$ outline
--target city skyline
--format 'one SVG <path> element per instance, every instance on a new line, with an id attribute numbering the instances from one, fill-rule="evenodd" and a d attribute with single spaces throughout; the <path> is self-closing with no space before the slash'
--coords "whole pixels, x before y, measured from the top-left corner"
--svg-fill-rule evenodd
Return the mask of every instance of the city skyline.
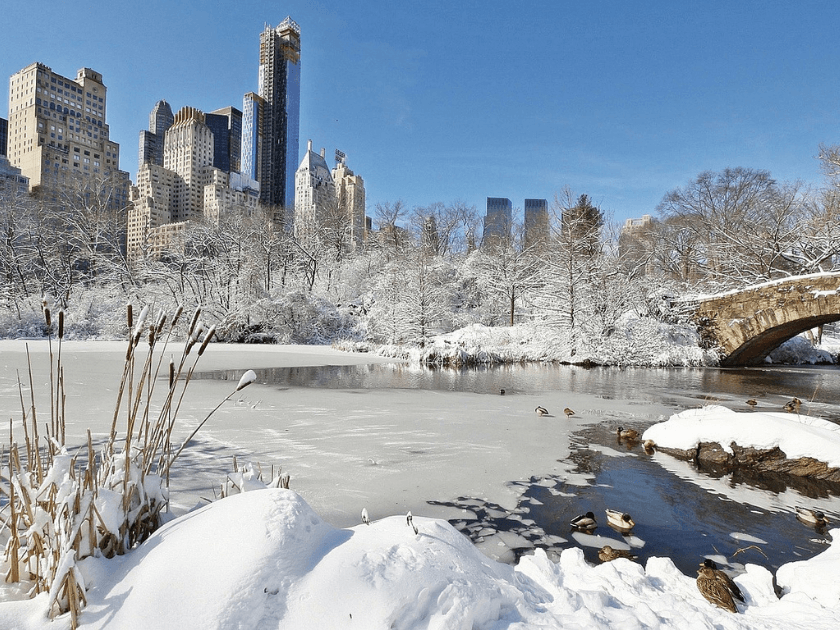
<path id="1" fill-rule="evenodd" d="M 482 212 L 488 197 L 509 197 L 521 213 L 524 198 L 551 198 L 565 187 L 590 196 L 615 222 L 652 213 L 666 191 L 686 184 L 700 172 L 738 166 L 769 170 L 777 180 L 820 184 L 818 144 L 837 142 L 839 86 L 828 80 L 839 54 L 825 45 L 840 8 L 824 1 L 791 7 L 781 3 L 716 3 L 679 7 L 659 1 L 632 8 L 616 1 L 584 5 L 535 2 L 516 12 L 500 2 L 451 4 L 433 2 L 385 8 L 380 2 L 354 6 L 320 3 L 243 1 L 234 12 L 220 2 L 171 6 L 157 0 L 140 7 L 124 2 L 99 3 L 82 11 L 52 0 L 43 3 L 48 23 L 19 4 L 3 12 L 12 25 L 0 46 L 0 70 L 7 78 L 33 62 L 42 62 L 66 77 L 82 67 L 91 67 L 106 78 L 112 139 L 123 147 L 119 166 L 137 179 L 136 142 L 154 104 L 164 98 L 175 111 L 188 104 L 208 112 L 227 107 L 241 108 L 243 94 L 256 91 L 259 37 L 264 27 L 290 16 L 303 30 L 298 164 L 309 137 L 319 146 L 342 149 L 365 179 L 369 215 L 377 202 L 403 200 L 408 207 L 460 200 Z M 72 48 L 59 33 L 69 29 L 81 44 Z M 166 20 L 156 18 L 165 8 Z"/>

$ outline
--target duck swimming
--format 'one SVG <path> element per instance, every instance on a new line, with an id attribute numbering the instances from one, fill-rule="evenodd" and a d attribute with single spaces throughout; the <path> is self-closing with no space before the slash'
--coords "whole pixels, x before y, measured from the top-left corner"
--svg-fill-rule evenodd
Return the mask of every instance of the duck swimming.
<path id="1" fill-rule="evenodd" d="M 636 556 L 631 554 L 631 552 L 626 550 L 615 549 L 608 545 L 604 545 L 598 552 L 599 559 L 603 562 L 608 562 L 620 558 L 636 559 Z"/>
<path id="2" fill-rule="evenodd" d="M 828 524 L 829 520 L 822 511 L 797 506 L 796 509 L 795 507 L 797 519 L 806 524 L 818 527 L 823 527 Z"/>
<path id="3" fill-rule="evenodd" d="M 622 427 L 618 427 L 616 433 L 619 439 L 636 440 L 639 436 L 638 432 L 632 429 L 625 429 Z"/>
<path id="4" fill-rule="evenodd" d="M 590 511 L 582 515 L 577 516 L 570 521 L 573 528 L 586 531 L 594 529 L 597 527 L 597 523 L 595 519 L 594 513 Z"/>
<path id="5" fill-rule="evenodd" d="M 635 524 L 629 514 L 617 510 L 605 509 L 608 525 L 620 531 L 628 531 L 632 529 Z"/>

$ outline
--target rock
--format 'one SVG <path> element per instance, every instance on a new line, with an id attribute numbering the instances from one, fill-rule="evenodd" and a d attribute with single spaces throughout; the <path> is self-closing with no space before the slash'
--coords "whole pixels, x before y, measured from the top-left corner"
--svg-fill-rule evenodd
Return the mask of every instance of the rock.
<path id="1" fill-rule="evenodd" d="M 714 472 L 724 473 L 743 468 L 758 473 L 771 473 L 827 481 L 833 483 L 840 483 L 840 469 L 827 466 L 824 462 L 809 458 L 788 459 L 783 451 L 777 447 L 770 449 L 758 449 L 751 447 L 741 447 L 734 443 L 730 444 L 731 453 L 726 452 L 718 442 L 702 442 L 694 449 L 685 450 L 657 447 L 658 450 L 684 460 L 695 461 L 701 468 L 708 467 Z"/>

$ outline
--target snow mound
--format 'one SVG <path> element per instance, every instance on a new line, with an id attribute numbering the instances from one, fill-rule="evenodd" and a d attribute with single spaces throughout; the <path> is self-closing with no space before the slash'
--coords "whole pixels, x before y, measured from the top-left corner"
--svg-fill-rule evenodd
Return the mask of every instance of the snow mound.
<path id="1" fill-rule="evenodd" d="M 339 530 L 323 522 L 301 497 L 289 490 L 267 489 L 231 496 L 168 523 L 133 552 L 114 560 L 88 559 L 83 565 L 89 586 L 89 606 L 81 613 L 80 628 L 180 628 L 371 628 L 497 630 L 504 628 L 692 628 L 703 627 L 819 630 L 838 627 L 840 604 L 827 590 L 813 586 L 814 577 L 836 582 L 832 573 L 840 550 L 837 542 L 821 556 L 779 570 L 788 594 L 780 601 L 774 596 L 771 573 L 751 564 L 737 580 L 748 601 L 737 616 L 709 604 L 698 592 L 694 578 L 682 575 L 668 558 L 651 558 L 645 567 L 624 559 L 592 567 L 579 548 L 566 549 L 555 564 L 540 549 L 514 567 L 489 560 L 446 521 L 414 517 L 417 534 L 401 515 Z M 5 616 L 0 605 L 0 627 L 9 621 L 22 628 L 37 628 L 34 615 Z M 66 616 L 57 620 L 55 628 L 68 627 Z"/>
<path id="2" fill-rule="evenodd" d="M 760 412 L 739 413 L 718 405 L 709 405 L 701 408 L 687 410 L 674 415 L 668 420 L 649 427 L 642 436 L 642 440 L 653 440 L 659 447 L 687 450 L 696 448 L 700 442 L 717 442 L 728 453 L 732 453 L 730 446 L 732 442 L 742 447 L 752 447 L 758 449 L 771 449 L 777 447 L 790 459 L 809 457 L 825 463 L 829 467 L 840 468 L 840 426 L 822 419 L 790 413 Z"/>

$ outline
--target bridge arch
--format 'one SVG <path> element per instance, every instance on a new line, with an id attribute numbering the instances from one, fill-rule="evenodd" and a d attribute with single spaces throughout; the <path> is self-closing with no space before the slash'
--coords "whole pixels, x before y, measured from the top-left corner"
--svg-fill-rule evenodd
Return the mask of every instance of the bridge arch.
<path id="1" fill-rule="evenodd" d="M 697 300 L 695 318 L 707 340 L 722 350 L 721 366 L 741 366 L 761 363 L 770 352 L 785 341 L 811 328 L 840 320 L 840 271 L 792 277 L 749 287 Z"/>

